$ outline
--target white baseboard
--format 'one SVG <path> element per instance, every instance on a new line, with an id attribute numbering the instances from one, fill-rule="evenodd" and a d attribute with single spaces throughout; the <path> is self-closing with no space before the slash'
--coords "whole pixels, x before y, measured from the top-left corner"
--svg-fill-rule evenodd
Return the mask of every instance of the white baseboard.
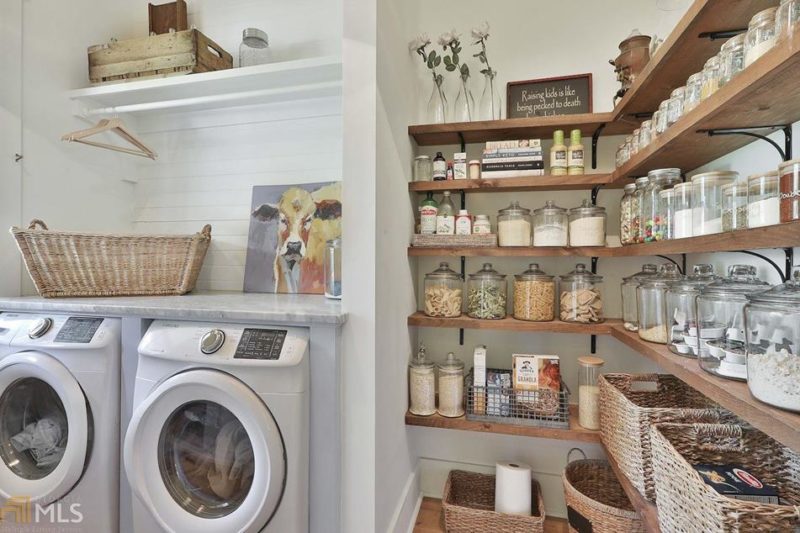
<path id="1" fill-rule="evenodd" d="M 394 512 L 386 533 L 413 533 L 417 515 L 421 506 L 422 496 L 419 486 L 419 462 L 413 472 L 409 475 Z"/>

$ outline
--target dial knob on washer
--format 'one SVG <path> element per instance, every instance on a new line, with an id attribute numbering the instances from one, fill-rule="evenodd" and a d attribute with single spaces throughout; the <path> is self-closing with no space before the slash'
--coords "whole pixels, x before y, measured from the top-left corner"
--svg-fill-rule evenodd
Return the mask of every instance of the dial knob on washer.
<path id="1" fill-rule="evenodd" d="M 33 324 L 29 329 L 28 334 L 29 338 L 33 339 L 37 339 L 45 335 L 49 331 L 53 324 L 53 320 L 48 317 L 44 317 L 36 320 Z"/>
<path id="2" fill-rule="evenodd" d="M 225 335 L 223 331 L 219 329 L 213 329 L 202 336 L 200 343 L 200 349 L 203 354 L 209 355 L 218 351 L 224 343 L 225 339 Z"/>

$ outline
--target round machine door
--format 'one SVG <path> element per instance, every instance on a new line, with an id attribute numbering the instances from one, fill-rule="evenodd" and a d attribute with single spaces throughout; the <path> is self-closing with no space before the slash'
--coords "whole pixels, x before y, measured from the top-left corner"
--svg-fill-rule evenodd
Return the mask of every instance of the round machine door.
<path id="1" fill-rule="evenodd" d="M 0 359 L 0 473 L 0 495 L 4 498 L 29 498 L 31 502 L 47 504 L 64 497 L 78 482 L 84 470 L 91 446 L 91 418 L 87 400 L 77 380 L 61 362 L 51 356 L 37 352 L 23 352 Z"/>
<path id="2" fill-rule="evenodd" d="M 177 374 L 160 383 L 135 410 L 125 438 L 124 461 L 126 472 L 133 491 L 155 519 L 168 531 L 237 532 L 261 531 L 270 520 L 281 501 L 286 477 L 285 449 L 279 429 L 267 406 L 249 387 L 230 375 L 216 370 L 198 369 Z"/>

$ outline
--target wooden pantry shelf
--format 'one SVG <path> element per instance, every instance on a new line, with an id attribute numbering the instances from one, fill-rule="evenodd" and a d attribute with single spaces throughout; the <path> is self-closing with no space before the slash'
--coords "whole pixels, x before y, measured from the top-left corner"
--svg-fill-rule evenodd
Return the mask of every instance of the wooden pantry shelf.
<path id="1" fill-rule="evenodd" d="M 550 175 L 520 178 L 501 178 L 414 182 L 409 182 L 409 192 L 436 192 L 447 191 L 484 192 L 510 192 L 548 190 L 589 190 L 596 186 L 623 186 L 619 183 L 611 184 L 611 174 L 603 173 L 574 176 L 556 176 Z"/>
<path id="2" fill-rule="evenodd" d="M 464 416 L 456 418 L 443 417 L 437 414 L 429 416 L 420 416 L 407 412 L 405 416 L 405 425 L 436 428 L 511 435 L 595 443 L 600 442 L 600 432 L 583 428 L 578 423 L 577 406 L 570 405 L 570 429 L 564 429 L 490 422 L 467 420 Z"/>
<path id="3" fill-rule="evenodd" d="M 585 137 L 590 137 L 600 126 L 605 125 L 601 135 L 618 135 L 632 132 L 639 125 L 632 122 L 614 121 L 613 113 L 590 113 L 582 114 L 510 119 L 439 124 L 413 125 L 408 127 L 408 132 L 415 140 L 419 146 L 444 145 L 459 145 L 463 137 L 465 143 L 481 143 L 489 141 L 526 139 L 549 137 L 555 129 L 580 129 Z"/>
<path id="4" fill-rule="evenodd" d="M 676 167 L 686 170 L 695 169 L 754 141 L 752 137 L 740 135 L 708 136 L 706 131 L 717 129 L 744 128 L 762 128 L 761 134 L 777 131 L 776 125 L 788 125 L 800 120 L 800 31 L 793 36 L 780 42 L 731 81 L 683 116 L 626 163 L 612 173 L 612 182 L 646 174 L 656 168 Z M 776 168 L 779 162 L 777 158 L 762 162 L 765 169 Z"/>
<path id="5" fill-rule="evenodd" d="M 408 256 L 447 257 L 459 256 L 482 257 L 552 257 L 556 256 L 567 257 L 611 257 L 618 248 L 602 247 L 458 247 L 454 246 L 448 247 L 418 247 L 408 246 Z"/>
<path id="6" fill-rule="evenodd" d="M 611 334 L 612 328 L 616 326 L 621 326 L 621 320 L 611 319 L 599 324 L 589 324 L 565 322 L 557 320 L 546 322 L 537 322 L 518 320 L 511 317 L 498 320 L 488 320 L 471 318 L 465 315 L 455 318 L 440 318 L 430 317 L 419 311 L 408 317 L 408 326 L 443 328 L 476 329 L 507 331 L 532 332 L 568 333 L 581 334 Z"/>
<path id="7" fill-rule="evenodd" d="M 632 504 L 634 508 L 641 515 L 645 528 L 648 533 L 660 533 L 658 518 L 657 508 L 655 504 L 648 501 L 628 479 L 621 470 L 605 446 L 603 445 L 604 450 L 611 467 Z"/>
<path id="8" fill-rule="evenodd" d="M 618 119 L 624 116 L 651 113 L 657 109 L 661 101 L 667 98 L 672 90 L 685 84 L 688 77 L 694 73 L 701 71 L 706 60 L 716 54 L 727 39 L 723 38 L 713 40 L 707 37 L 700 37 L 704 33 L 746 29 L 752 16 L 763 9 L 777 5 L 777 0 L 695 0 L 670 34 L 661 45 L 625 95 L 618 103 L 614 111 L 614 116 Z"/>

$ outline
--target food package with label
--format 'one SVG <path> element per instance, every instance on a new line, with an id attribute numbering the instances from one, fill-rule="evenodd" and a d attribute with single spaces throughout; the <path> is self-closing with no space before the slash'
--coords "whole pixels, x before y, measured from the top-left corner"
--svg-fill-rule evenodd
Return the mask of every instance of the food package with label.
<path id="1" fill-rule="evenodd" d="M 558 356 L 553 355 L 513 354 L 513 384 L 517 404 L 540 415 L 553 415 L 559 410 L 561 385 L 560 368 L 560 360 Z"/>

